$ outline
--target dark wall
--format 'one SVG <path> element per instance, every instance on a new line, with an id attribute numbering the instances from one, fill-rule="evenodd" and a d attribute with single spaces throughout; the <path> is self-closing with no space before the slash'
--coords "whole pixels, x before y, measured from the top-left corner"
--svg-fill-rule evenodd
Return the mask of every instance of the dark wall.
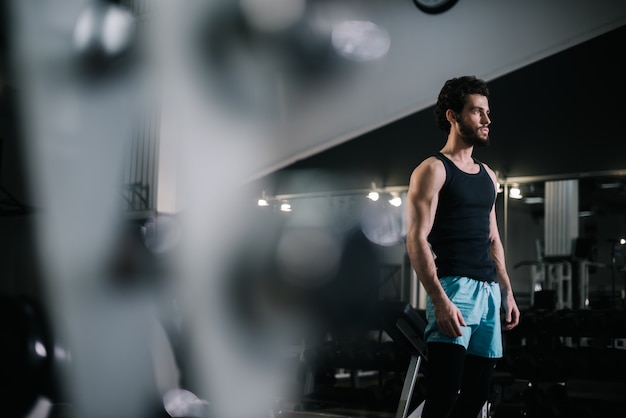
<path id="1" fill-rule="evenodd" d="M 626 169 L 626 130 L 620 128 L 626 109 L 626 64 L 621 57 L 626 41 L 626 25 L 610 32 L 489 82 L 491 93 L 490 103 L 492 119 L 490 147 L 476 151 L 475 156 L 487 163 L 503 177 L 555 175 Z M 368 188 L 373 180 L 380 186 L 406 185 L 412 170 L 421 160 L 440 149 L 445 141 L 445 134 L 436 128 L 431 107 L 311 157 L 297 162 L 261 180 L 265 188 L 273 190 L 275 194 L 307 193 L 307 185 L 289 180 L 296 173 L 307 171 L 321 171 L 332 174 L 337 180 L 332 186 L 341 189 Z"/>

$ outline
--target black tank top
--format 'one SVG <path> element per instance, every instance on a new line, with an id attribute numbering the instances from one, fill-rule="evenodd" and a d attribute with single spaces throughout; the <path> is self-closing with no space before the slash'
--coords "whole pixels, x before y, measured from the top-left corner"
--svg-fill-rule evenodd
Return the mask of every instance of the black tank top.
<path id="1" fill-rule="evenodd" d="M 474 159 L 480 168 L 478 173 L 470 174 L 461 170 L 450 160 L 439 152 L 435 157 L 443 162 L 446 172 L 446 180 L 439 194 L 439 198 L 433 226 L 428 238 L 436 257 L 435 261 L 439 277 L 450 276 L 463 276 L 482 281 L 493 282 L 497 281 L 495 265 L 490 255 L 490 213 L 495 201 L 496 194 L 493 182 L 482 163 Z"/>

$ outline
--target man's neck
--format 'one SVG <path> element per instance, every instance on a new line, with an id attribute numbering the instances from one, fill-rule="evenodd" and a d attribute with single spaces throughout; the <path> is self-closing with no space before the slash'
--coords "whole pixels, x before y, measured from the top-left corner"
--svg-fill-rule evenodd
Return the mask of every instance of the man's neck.
<path id="1" fill-rule="evenodd" d="M 462 162 L 468 162 L 473 161 L 472 155 L 474 147 L 465 143 L 459 138 L 455 137 L 451 134 L 443 148 L 439 151 L 443 154 L 447 156 L 452 160 Z"/>

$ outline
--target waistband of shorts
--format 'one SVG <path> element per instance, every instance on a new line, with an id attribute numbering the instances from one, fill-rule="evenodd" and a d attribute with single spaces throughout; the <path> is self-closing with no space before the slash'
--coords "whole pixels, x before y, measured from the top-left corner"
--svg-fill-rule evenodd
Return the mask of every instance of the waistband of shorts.
<path id="1" fill-rule="evenodd" d="M 447 276 L 443 276 L 439 278 L 440 281 L 446 279 L 462 278 L 478 282 L 482 282 L 490 284 L 497 284 L 498 282 L 494 280 L 489 280 L 459 275 L 451 275 Z"/>

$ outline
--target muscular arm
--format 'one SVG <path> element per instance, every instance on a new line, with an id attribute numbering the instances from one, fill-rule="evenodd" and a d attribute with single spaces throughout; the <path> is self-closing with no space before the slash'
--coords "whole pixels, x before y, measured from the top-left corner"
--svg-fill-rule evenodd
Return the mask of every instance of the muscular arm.
<path id="1" fill-rule="evenodd" d="M 406 248 L 412 266 L 433 303 L 436 320 L 441 332 L 455 337 L 461 335 L 461 327 L 466 325 L 459 310 L 449 299 L 442 288 L 438 278 L 433 254 L 427 240 L 429 234 L 432 228 L 438 200 L 438 194 L 445 181 L 445 169 L 440 161 L 432 157 L 421 163 L 412 173 L 408 190 L 406 211 L 407 219 L 407 229 Z"/>
<path id="2" fill-rule="evenodd" d="M 498 228 L 494 205 L 490 214 L 490 239 L 491 243 L 490 250 L 491 257 L 495 264 L 498 280 L 502 294 L 502 306 L 505 317 L 505 323 L 503 329 L 508 330 L 513 328 L 519 324 L 520 313 L 514 297 L 510 281 L 506 267 L 504 249 L 501 240 Z M 491 169 L 487 169 L 495 185 L 497 184 L 495 173 Z"/>

